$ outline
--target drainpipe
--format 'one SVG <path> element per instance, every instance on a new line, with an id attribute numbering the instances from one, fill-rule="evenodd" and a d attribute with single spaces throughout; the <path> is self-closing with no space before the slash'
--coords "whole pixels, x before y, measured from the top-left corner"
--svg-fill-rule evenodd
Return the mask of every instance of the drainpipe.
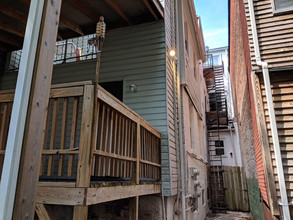
<path id="1" fill-rule="evenodd" d="M 175 4 L 176 10 L 176 37 L 177 43 L 176 43 L 178 55 L 178 61 L 177 65 L 179 66 L 177 69 L 177 91 L 178 107 L 179 137 L 179 142 L 180 174 L 180 183 L 181 181 L 180 188 L 181 194 L 182 216 L 182 220 L 186 220 L 185 189 L 185 162 L 184 158 L 185 150 L 183 143 L 183 137 L 182 133 L 183 123 L 182 124 L 181 96 L 180 75 L 185 75 L 185 59 L 184 54 L 185 56 L 184 45 L 184 31 L 183 26 L 184 28 L 183 17 L 183 4 L 182 0 L 175 0 L 176 6 Z"/>
<path id="2" fill-rule="evenodd" d="M 276 123 L 272 97 L 270 80 L 268 66 L 267 62 L 261 61 L 260 52 L 258 41 L 257 30 L 255 20 L 253 0 L 248 0 L 250 17 L 252 30 L 252 34 L 254 43 L 256 62 L 257 65 L 262 67 L 265 88 L 267 101 L 268 105 L 269 118 L 271 127 L 273 142 L 275 156 L 276 164 L 278 175 L 278 179 L 280 187 L 281 200 L 282 202 L 283 216 L 285 220 L 290 220 L 290 214 L 287 194 L 284 175 L 280 147 L 279 140 Z"/>

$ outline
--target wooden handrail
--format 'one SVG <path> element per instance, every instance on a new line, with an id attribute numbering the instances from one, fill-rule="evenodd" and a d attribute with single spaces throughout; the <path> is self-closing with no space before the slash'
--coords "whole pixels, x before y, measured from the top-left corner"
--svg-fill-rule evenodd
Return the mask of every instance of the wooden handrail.
<path id="1" fill-rule="evenodd" d="M 41 167 L 42 178 L 53 175 L 54 178 L 63 177 L 76 178 L 76 187 L 90 187 L 90 175 L 105 176 L 130 177 L 138 185 L 141 177 L 147 178 L 160 179 L 161 166 L 160 159 L 160 141 L 161 133 L 139 115 L 100 86 L 95 91 L 93 83 L 89 81 L 82 82 L 61 84 L 51 86 L 50 97 L 50 112 L 48 112 L 47 126 L 46 135 L 51 135 L 46 138 L 45 144 L 49 144 L 43 150 L 42 169 Z M 12 103 L 14 96 L 14 90 L 9 90 L 5 91 L 0 91 L 0 104 L 4 104 L 8 102 Z M 80 125 L 79 143 L 74 143 L 77 136 L 76 130 L 79 123 Z M 97 90 L 98 102 L 97 106 L 93 106 L 94 94 Z M 94 108 L 98 108 L 98 116 L 97 120 L 93 120 L 94 114 Z M 5 154 L 5 150 L 0 149 L 0 156 Z M 78 110 L 79 103 L 82 103 L 82 111 Z M 58 169 L 53 165 L 57 163 Z"/>
<path id="2" fill-rule="evenodd" d="M 142 126 L 149 131 L 159 138 L 161 138 L 161 136 L 160 132 L 156 129 L 149 123 L 144 119 L 137 113 L 131 109 L 126 105 L 119 100 L 100 86 L 98 88 L 98 98 L 100 99 L 109 105 L 113 108 L 114 108 L 118 111 L 119 111 L 127 117 L 137 123 L 139 117 L 141 126 Z"/>

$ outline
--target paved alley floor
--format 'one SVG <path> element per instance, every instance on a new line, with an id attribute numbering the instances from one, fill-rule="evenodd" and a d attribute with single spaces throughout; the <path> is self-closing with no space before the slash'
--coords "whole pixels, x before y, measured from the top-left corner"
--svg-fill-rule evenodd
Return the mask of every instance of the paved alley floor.
<path id="1" fill-rule="evenodd" d="M 253 219 L 249 213 L 242 212 L 238 212 L 226 211 L 228 212 L 220 213 L 208 213 L 208 214 L 205 220 L 253 220 Z"/>

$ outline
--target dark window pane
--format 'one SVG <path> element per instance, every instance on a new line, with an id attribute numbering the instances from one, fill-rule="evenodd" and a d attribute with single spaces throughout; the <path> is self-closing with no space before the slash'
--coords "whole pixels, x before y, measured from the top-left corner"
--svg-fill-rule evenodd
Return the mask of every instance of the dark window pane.
<path id="1" fill-rule="evenodd" d="M 293 0 L 275 0 L 275 9 L 277 10 L 284 9 L 288 7 L 293 7 Z"/>
<path id="2" fill-rule="evenodd" d="M 119 100 L 122 102 L 123 100 L 123 81 L 112 81 L 114 82 L 109 82 L 99 83 L 100 87 L 101 86 L 110 93 L 114 96 Z"/>
<path id="3" fill-rule="evenodd" d="M 221 139 L 220 141 L 215 141 L 215 147 L 224 147 L 224 143 Z"/>
<path id="4" fill-rule="evenodd" d="M 216 151 L 216 155 L 224 155 L 224 148 L 217 148 Z"/>

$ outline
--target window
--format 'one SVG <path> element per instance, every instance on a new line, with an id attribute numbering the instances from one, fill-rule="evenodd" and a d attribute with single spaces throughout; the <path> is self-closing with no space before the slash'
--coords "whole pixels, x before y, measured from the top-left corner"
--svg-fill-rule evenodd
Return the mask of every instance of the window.
<path id="1" fill-rule="evenodd" d="M 189 49 L 188 34 L 188 26 L 186 21 L 184 24 L 185 38 L 185 49 L 187 53 L 188 55 L 189 53 Z"/>
<path id="2" fill-rule="evenodd" d="M 293 11 L 293 1 L 291 0 L 271 0 L 272 2 L 273 9 L 275 13 L 281 13 L 286 12 Z"/>
<path id="3" fill-rule="evenodd" d="M 99 85 L 101 86 L 115 97 L 122 102 L 123 102 L 123 81 L 114 81 L 110 82 L 100 82 Z"/>
<path id="4" fill-rule="evenodd" d="M 224 147 L 224 143 L 223 140 L 218 141 L 217 139 L 215 142 L 215 146 L 218 147 Z"/>
<path id="5" fill-rule="evenodd" d="M 194 65 L 194 77 L 197 81 L 198 70 L 199 66 L 199 64 L 196 58 L 195 53 L 193 53 Z"/>
<path id="6" fill-rule="evenodd" d="M 213 65 L 219 65 L 219 57 L 218 56 L 214 56 L 213 59 Z"/>
<path id="7" fill-rule="evenodd" d="M 206 204 L 205 203 L 205 192 L 203 188 L 202 193 L 202 205 Z"/>
<path id="8" fill-rule="evenodd" d="M 224 155 L 224 141 L 222 140 L 216 140 L 215 142 L 215 146 L 216 150 L 215 148 L 216 152 L 216 155 Z"/>

